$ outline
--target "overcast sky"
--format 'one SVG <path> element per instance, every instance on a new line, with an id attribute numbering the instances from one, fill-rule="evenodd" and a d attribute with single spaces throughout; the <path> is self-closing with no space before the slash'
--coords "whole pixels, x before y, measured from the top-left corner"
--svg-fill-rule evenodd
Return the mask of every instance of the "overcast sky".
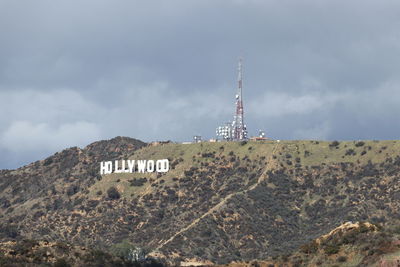
<path id="1" fill-rule="evenodd" d="M 40 0 L 30 1 L 0 0 L 0 168 L 15 168 L 32 161 L 45 158 L 55 152 L 71 146 L 83 147 L 94 141 L 119 136 L 128 136 L 147 141 L 161 140 L 186 141 L 199 134 L 206 138 L 213 138 L 216 126 L 233 119 L 238 57 L 244 56 L 244 99 L 245 121 L 252 136 L 261 128 L 273 139 L 321 139 L 325 140 L 378 139 L 399 139 L 400 89 L 400 1 L 352 0 L 235 0 L 158 0 L 147 1 L 123 0 L 114 1 L 96 0 Z"/>

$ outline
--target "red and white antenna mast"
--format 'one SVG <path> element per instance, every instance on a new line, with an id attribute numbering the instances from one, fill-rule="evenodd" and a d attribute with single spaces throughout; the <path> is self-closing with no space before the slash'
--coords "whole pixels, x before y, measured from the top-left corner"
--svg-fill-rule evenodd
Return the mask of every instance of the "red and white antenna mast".
<path id="1" fill-rule="evenodd" d="M 234 118 L 234 120 L 232 123 L 232 139 L 238 141 L 243 140 L 247 140 L 247 131 L 246 126 L 244 123 L 244 112 L 243 108 L 242 91 L 243 78 L 242 63 L 242 58 L 239 59 L 238 72 L 238 90 L 236 96 L 236 110 Z"/>

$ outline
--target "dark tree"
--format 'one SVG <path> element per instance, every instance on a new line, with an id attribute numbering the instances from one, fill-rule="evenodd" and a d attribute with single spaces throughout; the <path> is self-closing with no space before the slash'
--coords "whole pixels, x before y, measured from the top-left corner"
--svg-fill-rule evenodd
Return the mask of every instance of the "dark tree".
<path id="1" fill-rule="evenodd" d="M 115 187 L 111 187 L 107 190 L 107 194 L 110 199 L 118 199 L 120 198 L 120 194 L 116 188 Z"/>

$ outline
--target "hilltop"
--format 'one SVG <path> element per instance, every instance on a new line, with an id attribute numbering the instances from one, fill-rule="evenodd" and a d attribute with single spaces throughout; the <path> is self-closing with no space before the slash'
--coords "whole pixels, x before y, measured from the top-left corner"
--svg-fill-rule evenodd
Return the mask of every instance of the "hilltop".
<path id="1" fill-rule="evenodd" d="M 17 169 L 0 171 L 0 238 L 4 241 L 28 238 L 37 240 L 62 241 L 77 245 L 106 250 L 125 241 L 152 250 L 152 255 L 177 263 L 192 261 L 208 263 L 225 263 L 269 258 L 297 251 L 299 247 L 349 221 L 367 221 L 375 225 L 387 227 L 400 223 L 400 186 L 399 182 L 400 160 L 400 141 L 346 141 L 341 142 L 299 141 L 274 141 L 180 144 L 170 143 L 148 144 L 135 139 L 119 137 L 106 141 L 96 142 L 82 149 L 76 147 L 64 150 L 48 158 Z M 100 175 L 100 161 L 119 159 L 165 159 L 170 159 L 171 169 L 167 174 L 145 173 Z"/>

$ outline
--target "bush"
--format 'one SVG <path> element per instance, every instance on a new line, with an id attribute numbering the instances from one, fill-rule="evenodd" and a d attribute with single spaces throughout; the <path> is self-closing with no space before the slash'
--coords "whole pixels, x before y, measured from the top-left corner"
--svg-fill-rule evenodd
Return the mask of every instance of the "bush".
<path id="1" fill-rule="evenodd" d="M 111 187 L 107 190 L 107 194 L 110 199 L 118 199 L 120 198 L 120 194 L 116 188 L 115 187 Z"/>
<path id="2" fill-rule="evenodd" d="M 348 149 L 347 151 L 346 149 L 345 155 L 347 156 L 356 155 L 356 152 L 352 149 Z"/>
<path id="3" fill-rule="evenodd" d="M 392 230 L 392 232 L 396 234 L 400 234 L 400 226 L 395 226 Z"/>
<path id="4" fill-rule="evenodd" d="M 123 241 L 112 246 L 111 249 L 110 248 L 112 254 L 118 257 L 122 258 L 127 259 L 129 254 L 130 250 L 135 249 L 135 246 L 128 241 L 126 240 Z"/>
<path id="5" fill-rule="evenodd" d="M 134 186 L 136 187 L 143 186 L 145 182 L 146 183 L 147 182 L 147 178 L 133 178 L 135 179 L 128 181 L 130 182 L 130 186 Z"/>
<path id="6" fill-rule="evenodd" d="M 137 247 L 131 243 L 127 240 L 123 240 L 122 242 L 116 244 L 111 247 L 111 253 L 116 256 L 130 262 L 138 263 L 146 261 L 148 252 L 150 252 L 146 249 L 142 249 L 144 248 Z M 152 263 L 156 263 L 155 261 L 153 262 L 152 260 Z M 154 266 L 158 266 L 160 265 L 156 265 Z"/>
<path id="7" fill-rule="evenodd" d="M 43 165 L 46 166 L 51 165 L 49 164 L 53 163 L 53 159 L 51 157 L 47 158 L 44 162 Z"/>
<path id="8" fill-rule="evenodd" d="M 316 241 L 314 240 L 310 242 L 301 246 L 300 249 L 300 251 L 306 254 L 310 254 L 315 253 L 318 249 L 318 245 Z"/>
<path id="9" fill-rule="evenodd" d="M 339 245 L 327 245 L 324 249 L 325 253 L 329 255 L 337 254 L 338 253 L 340 248 Z"/>
<path id="10" fill-rule="evenodd" d="M 337 147 L 338 147 L 340 143 L 339 142 L 335 140 L 336 141 L 334 141 L 330 144 L 329 145 L 330 148 Z"/>
<path id="11" fill-rule="evenodd" d="M 99 201 L 97 200 L 90 200 L 87 202 L 87 206 L 93 209 L 94 208 L 99 204 Z"/>
<path id="12" fill-rule="evenodd" d="M 2 225 L 4 226 L 0 226 L 0 235 L 1 233 L 3 234 L 7 237 L 12 238 L 16 238 L 19 234 L 19 230 L 18 232 L 17 226 L 13 225 Z"/>
<path id="13" fill-rule="evenodd" d="M 364 146 L 365 142 L 361 141 L 358 142 L 354 145 L 357 147 L 359 147 Z"/>
<path id="14" fill-rule="evenodd" d="M 71 185 L 71 187 L 70 185 L 66 191 L 67 195 L 70 196 L 74 195 L 75 194 L 79 191 L 79 187 L 76 185 Z"/>
<path id="15" fill-rule="evenodd" d="M 53 266 L 56 267 L 67 267 L 72 266 L 63 258 L 59 259 L 57 259 Z"/>

